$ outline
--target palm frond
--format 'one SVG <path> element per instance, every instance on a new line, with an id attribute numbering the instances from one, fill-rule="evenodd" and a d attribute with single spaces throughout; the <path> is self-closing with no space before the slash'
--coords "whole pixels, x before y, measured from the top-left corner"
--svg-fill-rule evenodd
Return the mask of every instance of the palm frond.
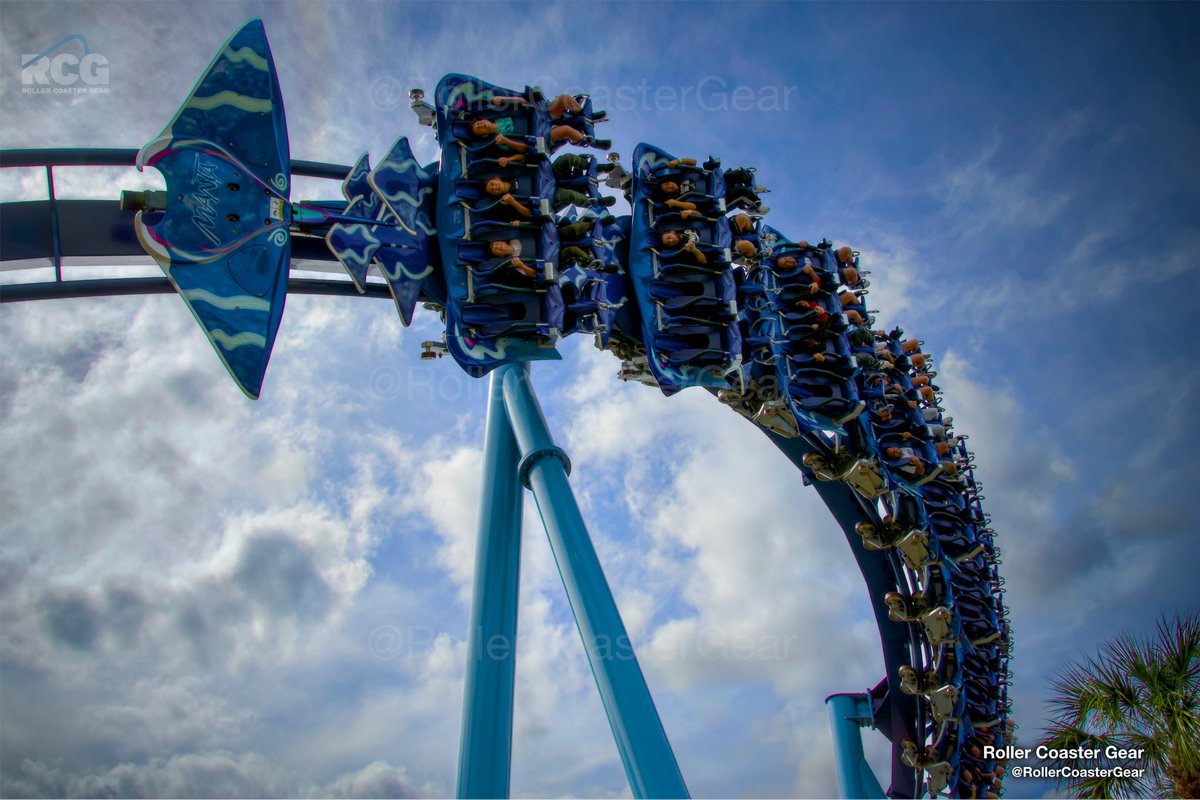
<path id="1" fill-rule="evenodd" d="M 1146 769 L 1141 777 L 1117 776 L 1060 779 L 1059 786 L 1083 797 L 1124 797 L 1177 796 L 1200 784 L 1200 614 L 1194 611 L 1184 616 L 1159 617 L 1153 636 L 1142 638 L 1123 632 L 1101 646 L 1096 655 L 1071 663 L 1051 682 L 1050 719 L 1040 743 L 1056 749 L 1084 747 L 1103 751 L 1107 745 L 1144 751 L 1138 765 Z M 1083 769 L 1121 765 L 1103 757 L 1087 765 L 1058 759 L 1047 763 Z"/>

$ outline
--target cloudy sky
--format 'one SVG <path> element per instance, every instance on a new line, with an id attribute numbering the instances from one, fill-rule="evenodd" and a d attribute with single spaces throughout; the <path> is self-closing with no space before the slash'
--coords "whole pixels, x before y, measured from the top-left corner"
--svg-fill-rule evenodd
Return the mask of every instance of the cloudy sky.
<path id="1" fill-rule="evenodd" d="M 1200 389 L 1195 341 L 1200 247 L 1200 7 L 1193 4 L 759 4 L 34 3 L 0 5 L 0 146 L 141 146 L 159 133 L 224 38 L 248 17 L 264 18 L 287 105 L 293 158 L 349 163 L 365 149 L 377 157 L 402 133 L 431 161 L 436 147 L 405 106 L 405 91 L 457 70 L 504 85 L 591 91 L 610 111 L 607 133 L 626 157 L 642 139 L 682 154 L 759 167 L 774 225 L 795 237 L 848 243 L 862 251 L 880 320 L 926 339 L 958 429 L 969 433 L 999 540 L 1015 630 L 1016 715 L 1025 741 L 1037 737 L 1047 682 L 1060 667 L 1120 630 L 1148 630 L 1158 612 L 1197 609 L 1197 526 L 1186 502 L 1200 479 L 1193 405 Z M 15 795 L 444 797 L 454 788 L 486 383 L 466 377 L 451 361 L 420 362 L 419 342 L 439 335 L 428 312 L 406 331 L 387 300 L 291 297 L 260 402 L 237 391 L 178 297 L 150 296 L 0 306 L 0 794 Z M 573 482 L 689 787 L 696 796 L 829 796 L 835 789 L 824 696 L 873 686 L 883 673 L 870 602 L 840 531 L 785 459 L 752 426 L 697 389 L 672 397 L 616 380 L 617 361 L 578 336 L 561 345 L 564 361 L 534 368 L 549 422 L 575 462 Z M 512 790 L 516 796 L 623 796 L 629 792 L 533 503 L 526 510 Z M 21 58 L 74 33 L 110 62 L 109 93 L 71 97 L 21 94 Z M 131 170 L 58 170 L 59 197 L 114 197 L 119 189 L 154 184 Z M 37 171 L 5 170 L 3 200 L 44 197 Z M 337 184 L 302 181 L 294 198 L 334 198 Z M 1014 780 L 1017 796 L 1043 790 Z"/>

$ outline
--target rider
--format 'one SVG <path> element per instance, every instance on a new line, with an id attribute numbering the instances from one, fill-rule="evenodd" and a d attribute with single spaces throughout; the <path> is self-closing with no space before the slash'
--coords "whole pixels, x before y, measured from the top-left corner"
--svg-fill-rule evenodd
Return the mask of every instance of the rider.
<path id="1" fill-rule="evenodd" d="M 537 278 L 537 271 L 525 263 L 519 258 L 522 247 L 519 239 L 510 240 L 496 240 L 488 243 L 488 252 L 492 259 L 481 265 L 486 268 L 497 267 L 502 265 L 509 266 L 522 275 L 532 278 Z"/>
<path id="2" fill-rule="evenodd" d="M 667 230 L 660 234 L 660 241 L 663 247 L 674 250 L 679 249 L 681 254 L 685 252 L 699 265 L 707 265 L 707 258 L 697 245 L 695 234 L 689 235 L 690 231 L 681 232 L 677 230 Z"/>
<path id="3" fill-rule="evenodd" d="M 775 263 L 775 271 L 785 273 L 790 272 L 798 266 L 800 260 L 794 255 L 789 254 L 777 257 Z M 805 258 L 805 264 L 801 271 L 804 274 L 809 277 L 811 281 L 808 288 L 810 293 L 816 293 L 820 288 L 820 277 Z"/>
<path id="4" fill-rule="evenodd" d="M 730 218 L 729 222 L 734 241 L 734 250 L 741 256 L 747 259 L 753 259 L 758 255 L 758 249 L 756 245 L 758 238 L 753 221 L 745 213 L 739 213 Z"/>
<path id="5" fill-rule="evenodd" d="M 493 120 L 481 119 L 476 120 L 471 123 L 471 134 L 479 139 L 492 138 L 493 142 L 502 148 L 508 148 L 519 154 L 526 154 L 529 144 L 509 138 L 506 134 L 513 133 L 514 127 L 513 119 L 509 117 L 500 117 Z M 556 125 L 551 128 L 550 143 L 558 143 L 565 140 L 573 144 L 578 144 L 587 138 L 585 134 L 568 125 Z"/>

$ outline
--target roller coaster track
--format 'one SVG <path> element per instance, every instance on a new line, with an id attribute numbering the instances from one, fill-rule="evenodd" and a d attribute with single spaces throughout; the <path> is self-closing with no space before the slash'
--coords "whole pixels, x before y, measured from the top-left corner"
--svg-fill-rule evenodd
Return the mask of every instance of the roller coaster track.
<path id="1" fill-rule="evenodd" d="M 792 381 L 807 399 L 822 386 L 845 384 L 848 412 L 833 414 L 825 400 L 806 407 L 820 424 L 800 424 L 801 412 L 780 415 L 753 380 L 723 388 L 697 381 L 760 428 L 815 489 L 841 529 L 861 571 L 879 629 L 885 672 L 878 684 L 849 703 L 832 703 L 843 794 L 864 795 L 882 791 L 844 752 L 846 725 L 878 728 L 892 743 L 889 797 L 983 797 L 1001 792 L 1002 763 L 983 757 L 984 744 L 1003 744 L 1009 732 L 1012 642 L 998 569 L 1001 560 L 975 475 L 974 458 L 942 409 L 930 355 L 900 331 L 871 331 L 872 316 L 863 303 L 868 286 L 850 249 L 791 241 L 758 222 L 754 226 L 755 258 L 738 258 L 728 271 L 737 278 L 736 327 L 746 336 L 736 367 L 740 375 L 773 376 L 780 364 L 806 363 Z M 0 302 L 175 292 L 173 279 L 145 276 L 76 280 L 69 275 L 74 265 L 116 266 L 148 263 L 132 217 L 117 201 L 59 199 L 54 190 L 55 166 L 132 166 L 139 155 L 134 149 L 0 150 L 0 167 L 45 169 L 48 199 L 0 205 L 0 271 L 53 269 L 53 280 L 0 282 Z M 323 237 L 298 231 L 292 236 L 287 292 L 388 298 L 393 293 L 380 279 L 354 281 L 313 275 L 343 271 Z M 821 356 L 799 351 L 785 332 L 821 280 L 821 301 L 837 303 L 827 337 L 841 343 Z M 654 384 L 656 378 L 629 365 L 648 356 L 634 331 L 605 328 L 596 341 L 623 359 L 623 375 Z M 342 181 L 357 167 L 291 160 L 291 174 Z M 423 288 L 419 300 L 443 309 L 451 299 Z M 633 196 L 636 208 L 650 190 L 645 176 L 635 176 Z M 783 263 L 790 254 L 816 268 L 804 274 Z M 608 281 L 630 281 L 631 265 L 618 257 L 619 274 Z M 444 255 L 452 245 L 439 214 L 438 232 Z M 697 175 L 720 176 L 719 168 L 706 165 Z M 469 240 L 470 220 L 457 242 Z M 653 793 L 634 781 L 635 794 Z M 507 388 L 508 373 L 493 386 Z M 723 202 L 719 226 L 727 226 Z M 813 384 L 802 376 L 820 373 Z"/>

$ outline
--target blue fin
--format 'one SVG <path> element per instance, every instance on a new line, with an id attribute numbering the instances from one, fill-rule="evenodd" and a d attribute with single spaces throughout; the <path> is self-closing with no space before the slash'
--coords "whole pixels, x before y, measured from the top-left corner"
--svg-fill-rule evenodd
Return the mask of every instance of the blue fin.
<path id="1" fill-rule="evenodd" d="M 360 293 L 365 291 L 366 275 L 376 253 L 382 245 L 381 239 L 375 232 L 376 226 L 359 223 L 348 223 L 340 222 L 331 226 L 326 236 L 326 241 L 329 248 L 346 270 Z M 346 215 L 367 217 L 367 203 L 361 195 L 352 199 L 345 211 Z M 376 203 L 376 211 L 382 204 Z"/>
<path id="2" fill-rule="evenodd" d="M 387 281 L 403 324 L 409 326 L 424 283 L 436 276 L 440 256 L 433 219 L 436 215 L 437 170 L 417 165 L 406 136 L 400 137 L 384 157 L 365 178 L 374 195 L 382 201 L 381 219 L 390 223 L 398 221 L 399 225 L 395 231 L 398 248 L 385 246 L 376 251 L 375 260 Z"/>
<path id="3" fill-rule="evenodd" d="M 414 235 L 435 236 L 436 232 L 433 226 L 427 202 L 436 191 L 437 177 L 418 165 L 406 137 L 400 137 L 386 155 L 366 177 L 368 184 L 383 201 L 391 212 Z"/>
<path id="4" fill-rule="evenodd" d="M 355 212 L 349 211 L 349 205 L 345 213 L 371 218 L 378 216 L 382 202 L 381 198 L 377 195 L 369 181 L 369 176 L 371 169 L 368 154 L 364 152 L 357 160 L 344 180 L 342 186 L 343 196 L 352 205 L 357 199 L 360 204 Z"/>

